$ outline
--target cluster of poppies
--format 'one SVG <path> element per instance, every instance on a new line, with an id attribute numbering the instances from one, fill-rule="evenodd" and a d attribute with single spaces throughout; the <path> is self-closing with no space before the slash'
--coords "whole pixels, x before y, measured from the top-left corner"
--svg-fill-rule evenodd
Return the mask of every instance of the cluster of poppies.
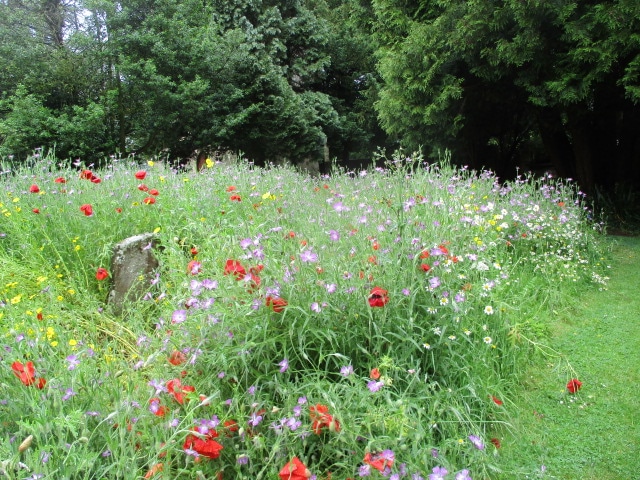
<path id="1" fill-rule="evenodd" d="M 151 195 L 143 199 L 143 204 L 153 204 L 156 202 L 156 198 L 159 194 L 159 191 L 156 189 L 150 189 L 145 183 L 140 183 L 137 188 L 141 191 Z M 146 170 L 138 170 L 134 175 L 136 179 L 141 181 L 145 179 L 147 174 Z"/>
<path id="2" fill-rule="evenodd" d="M 79 178 L 91 181 L 93 183 L 97 184 L 101 183 L 101 179 L 94 174 L 91 170 L 90 170 L 85 169 L 80 172 Z"/>
<path id="3" fill-rule="evenodd" d="M 36 378 L 35 371 L 35 367 L 33 362 L 29 361 L 24 364 L 18 361 L 12 362 L 12 370 L 14 374 L 24 385 L 29 386 L 34 386 L 39 389 L 43 389 L 46 384 L 46 379 L 40 377 Z"/>
<path id="4" fill-rule="evenodd" d="M 188 394 L 195 392 L 195 387 L 188 385 L 183 385 L 180 379 L 175 378 L 166 382 L 166 390 L 181 406 L 189 398 Z M 150 411 L 159 417 L 164 417 L 169 410 L 166 406 L 162 405 L 160 397 L 154 397 L 149 400 L 149 407 Z"/>
<path id="5" fill-rule="evenodd" d="M 325 428 L 332 432 L 340 432 L 340 422 L 330 414 L 327 406 L 325 405 L 317 404 L 309 407 L 310 415 L 312 422 L 312 429 L 316 434 L 320 434 L 323 428 Z"/>
<path id="6" fill-rule="evenodd" d="M 368 469 L 372 468 L 379 471 L 386 477 L 388 477 L 395 460 L 395 456 L 392 450 L 385 450 L 381 452 L 367 452 L 364 457 L 363 462 L 367 471 L 359 476 L 369 476 Z M 304 463 L 297 457 L 293 457 L 290 461 L 286 463 L 279 473 L 280 480 L 306 480 L 314 476 Z M 327 478 L 331 478 L 330 473 Z M 349 478 L 348 480 L 353 480 Z"/>
<path id="7" fill-rule="evenodd" d="M 233 193 L 229 198 L 231 202 L 232 201 L 241 202 L 242 200 L 241 196 L 237 193 Z M 234 186 L 232 185 L 227 187 L 226 191 L 230 193 L 234 192 L 238 189 Z"/>

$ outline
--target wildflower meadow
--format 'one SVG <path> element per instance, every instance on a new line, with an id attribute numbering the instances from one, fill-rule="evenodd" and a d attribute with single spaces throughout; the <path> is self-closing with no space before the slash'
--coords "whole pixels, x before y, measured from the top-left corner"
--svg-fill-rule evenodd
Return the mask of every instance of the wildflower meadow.
<path id="1" fill-rule="evenodd" d="M 589 288 L 606 288 L 607 252 L 584 196 L 571 183 L 547 176 L 502 183 L 490 172 L 451 167 L 449 162 L 432 163 L 398 152 L 381 168 L 350 172 L 335 168 L 330 176 L 310 176 L 289 167 L 257 168 L 246 162 L 217 163 L 210 160 L 202 171 L 175 171 L 156 159 L 113 158 L 108 168 L 60 164 L 52 154 L 32 158 L 29 167 L 2 167 L 0 190 L 0 468 L 9 479 L 358 479 L 465 480 L 490 478 L 509 467 L 501 464 L 500 449 L 515 414 L 512 402 L 520 393 L 522 369 L 540 360 L 538 352 L 546 337 L 548 317 L 574 294 Z M 116 317 L 107 302 L 112 278 L 110 263 L 113 245 L 140 233 L 154 233 L 156 241 L 148 245 L 161 264 L 150 280 L 143 278 L 145 294 Z M 566 395 L 576 395 L 582 384 L 576 374 L 566 377 Z"/>

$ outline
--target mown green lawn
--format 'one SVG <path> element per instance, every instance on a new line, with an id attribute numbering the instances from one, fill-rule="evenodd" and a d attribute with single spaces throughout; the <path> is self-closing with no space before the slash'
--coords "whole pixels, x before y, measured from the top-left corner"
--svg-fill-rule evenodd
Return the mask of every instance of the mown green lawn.
<path id="1" fill-rule="evenodd" d="M 640 379 L 640 298 L 637 291 L 640 286 L 640 237 L 614 237 L 614 255 L 608 288 L 602 291 L 595 289 L 580 297 L 573 314 L 559 316 L 553 326 L 554 331 L 550 346 L 564 356 L 548 358 L 547 369 L 529 372 L 521 405 L 523 414 L 514 419 L 514 432 L 506 435 L 502 447 L 498 452 L 514 468 L 500 478 L 554 478 L 570 480 L 640 479 L 640 399 L 637 392 Z M 557 387 L 575 376 L 583 382 L 583 387 L 575 396 Z"/>

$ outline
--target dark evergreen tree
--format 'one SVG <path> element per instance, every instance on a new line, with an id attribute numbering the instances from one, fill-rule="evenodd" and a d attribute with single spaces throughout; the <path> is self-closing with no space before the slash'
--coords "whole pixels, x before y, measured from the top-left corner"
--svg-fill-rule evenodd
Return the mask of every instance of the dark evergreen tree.
<path id="1" fill-rule="evenodd" d="M 380 71 L 385 82 L 377 105 L 385 129 L 409 145 L 453 149 L 455 158 L 476 167 L 485 165 L 496 168 L 501 174 L 540 145 L 544 154 L 560 175 L 576 178 L 585 190 L 592 191 L 596 182 L 609 185 L 624 179 L 638 180 L 640 176 L 640 139 L 633 132 L 639 129 L 640 44 L 636 32 L 640 31 L 640 3 L 626 0 L 600 1 L 506 1 L 481 0 L 461 2 L 374 0 Z"/>

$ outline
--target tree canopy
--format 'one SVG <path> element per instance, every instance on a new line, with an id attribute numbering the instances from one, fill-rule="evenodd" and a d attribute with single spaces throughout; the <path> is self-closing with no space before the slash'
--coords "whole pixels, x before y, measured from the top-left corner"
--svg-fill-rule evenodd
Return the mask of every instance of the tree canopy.
<path id="1" fill-rule="evenodd" d="M 183 158 L 200 148 L 240 150 L 256 162 L 286 157 L 294 162 L 304 157 L 322 158 L 325 146 L 342 156 L 375 149 L 374 133 L 384 140 L 380 130 L 372 130 L 373 102 L 366 99 L 368 90 L 375 87 L 375 68 L 372 48 L 353 24 L 337 23 L 334 10 L 326 2 L 241 0 L 229 1 L 129 0 L 117 3 L 100 0 L 68 1 L 21 0 L 0 3 L 0 38 L 4 40 L 0 72 L 3 96 L 0 100 L 0 154 L 24 156 L 37 147 L 54 143 L 59 155 L 96 161 L 116 152 L 123 154 L 165 152 L 170 158 Z M 346 15 L 351 7 L 341 1 L 337 7 Z M 361 56 L 353 56 L 348 50 L 355 44 Z"/>
<path id="2" fill-rule="evenodd" d="M 408 145 L 453 149 L 455 157 L 475 166 L 489 166 L 500 172 L 529 155 L 545 155 L 560 175 L 576 178 L 586 190 L 594 187 L 597 165 L 607 158 L 607 171 L 598 170 L 599 181 L 611 184 L 630 172 L 638 179 L 640 154 L 638 103 L 640 99 L 640 3 L 628 0 L 605 1 L 477 0 L 463 2 L 374 0 L 380 72 L 384 82 L 377 105 L 384 128 Z"/>

